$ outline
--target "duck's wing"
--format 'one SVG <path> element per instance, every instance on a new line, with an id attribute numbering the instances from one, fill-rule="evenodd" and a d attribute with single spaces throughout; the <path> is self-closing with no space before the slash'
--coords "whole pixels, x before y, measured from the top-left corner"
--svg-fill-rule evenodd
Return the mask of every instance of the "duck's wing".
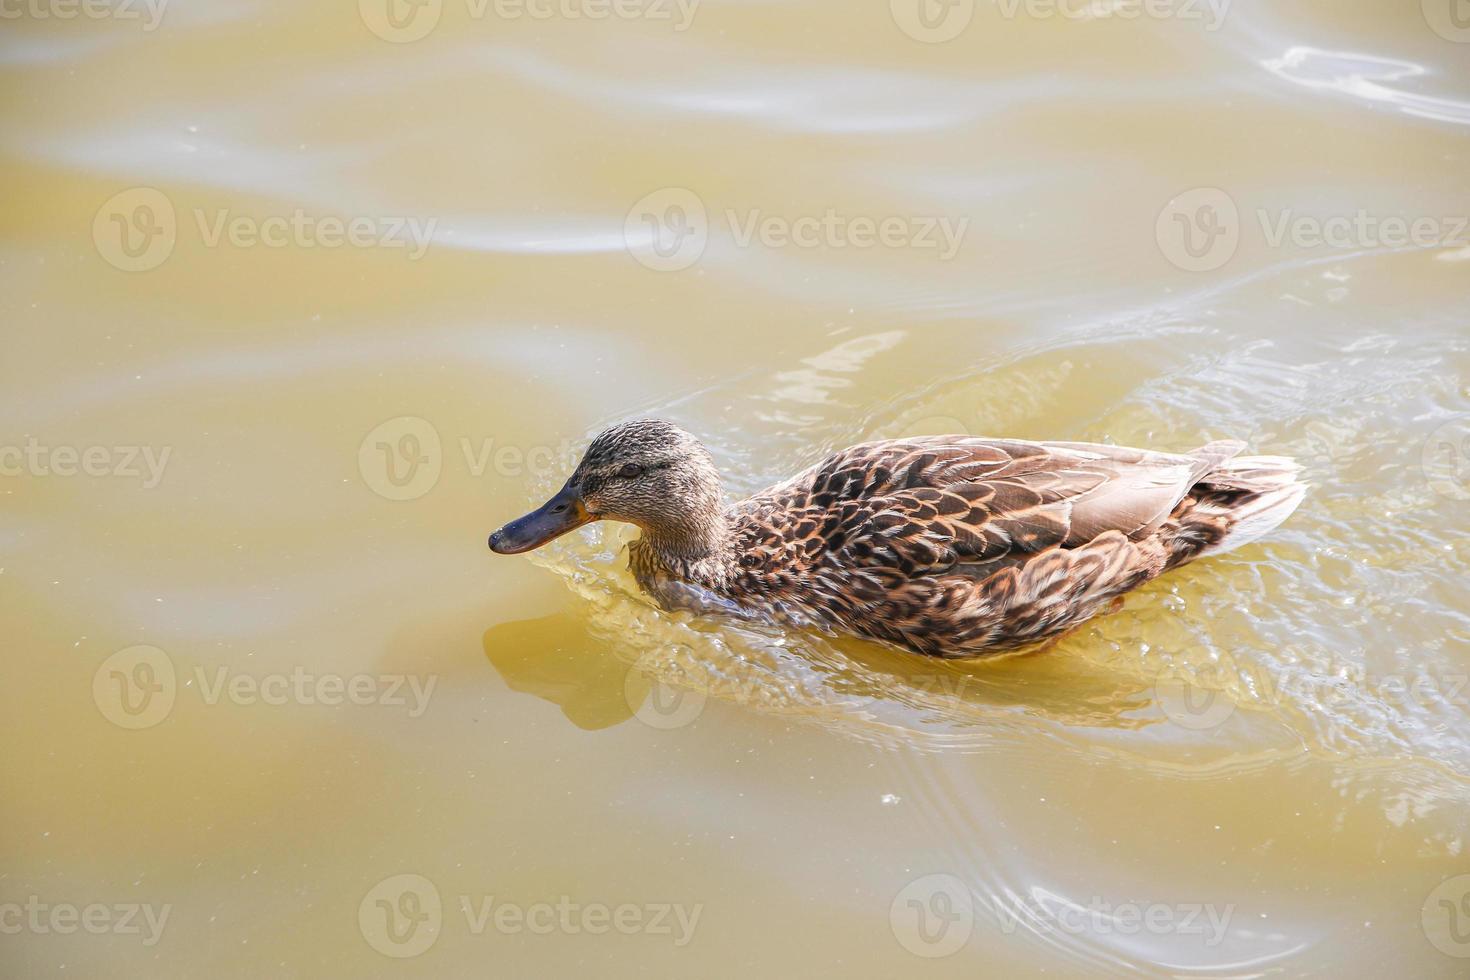
<path id="1" fill-rule="evenodd" d="M 1081 443 L 1043 443 L 943 435 L 866 444 L 836 454 L 793 481 L 770 491 L 768 515 L 783 512 L 796 520 L 771 538 L 789 556 L 793 546 L 840 566 L 890 572 L 897 580 L 967 566 L 982 574 L 1052 546 L 1079 547 L 1112 530 L 1136 540 L 1154 531 L 1202 475 L 1241 450 L 1239 442 L 1214 443 L 1186 455 Z"/>

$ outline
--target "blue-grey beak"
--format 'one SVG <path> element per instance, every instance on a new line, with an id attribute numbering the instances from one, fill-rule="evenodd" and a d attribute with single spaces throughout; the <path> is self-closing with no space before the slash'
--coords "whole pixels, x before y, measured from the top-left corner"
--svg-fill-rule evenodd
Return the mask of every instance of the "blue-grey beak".
<path id="1" fill-rule="evenodd" d="M 508 555 L 530 551 L 591 521 L 592 517 L 580 497 L 568 486 L 564 486 L 558 493 L 538 509 L 505 525 L 490 536 L 489 547 L 497 553 Z"/>

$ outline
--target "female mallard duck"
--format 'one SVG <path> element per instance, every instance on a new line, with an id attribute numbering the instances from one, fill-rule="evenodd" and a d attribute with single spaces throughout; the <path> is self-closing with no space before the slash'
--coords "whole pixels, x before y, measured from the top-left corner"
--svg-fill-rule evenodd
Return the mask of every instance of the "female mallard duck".
<path id="1" fill-rule="evenodd" d="M 1054 637 L 1101 611 L 1122 594 L 1193 558 L 1234 548 L 1270 532 L 1295 509 L 1305 492 L 1295 462 L 1275 455 L 1236 458 L 1244 444 L 1220 440 L 1183 455 L 1094 444 L 930 436 L 862 444 L 835 454 L 791 479 L 726 508 L 711 454 L 691 435 L 665 420 L 639 420 L 613 426 L 597 436 L 567 482 L 546 505 L 491 534 L 489 546 L 501 555 L 526 552 L 595 519 L 634 523 L 643 533 L 631 546 L 630 566 L 640 586 L 666 608 L 716 609 L 816 624 L 944 657 L 973 657 Z"/>

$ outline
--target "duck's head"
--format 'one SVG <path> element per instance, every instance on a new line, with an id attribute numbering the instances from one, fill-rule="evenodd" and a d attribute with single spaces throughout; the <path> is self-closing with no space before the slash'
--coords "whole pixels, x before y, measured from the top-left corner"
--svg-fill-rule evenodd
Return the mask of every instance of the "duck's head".
<path id="1" fill-rule="evenodd" d="M 663 551 L 697 558 L 717 546 L 723 525 L 721 484 L 710 453 L 691 435 L 669 422 L 655 419 L 642 419 L 613 425 L 595 437 L 572 475 L 558 493 L 536 510 L 505 525 L 490 536 L 489 547 L 499 554 L 517 554 L 534 549 L 593 520 L 614 520 L 637 525 Z"/>

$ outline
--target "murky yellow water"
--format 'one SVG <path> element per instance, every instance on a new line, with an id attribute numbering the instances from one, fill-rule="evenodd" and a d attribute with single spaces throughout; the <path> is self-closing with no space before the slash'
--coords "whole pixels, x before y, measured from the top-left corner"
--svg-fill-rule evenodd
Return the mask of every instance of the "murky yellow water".
<path id="1" fill-rule="evenodd" d="M 1463 976 L 1470 968 L 1470 622 L 1465 598 L 1470 546 L 1470 15 L 1449 2 L 1165 3 L 918 2 L 692 3 L 266 2 L 82 5 L 32 0 L 0 7 L 3 355 L 0 359 L 0 625 L 7 640 L 0 956 L 13 976 L 1076 976 Z M 1186 448 L 1226 435 L 1303 460 L 1315 490 L 1270 540 L 1167 576 L 1047 653 L 976 665 L 934 664 L 870 645 L 662 614 L 635 595 L 619 552 L 626 530 L 593 527 L 527 559 L 490 555 L 484 535 L 552 490 L 589 433 L 630 414 L 666 415 L 706 438 L 738 495 L 862 438 L 947 431 Z"/>

